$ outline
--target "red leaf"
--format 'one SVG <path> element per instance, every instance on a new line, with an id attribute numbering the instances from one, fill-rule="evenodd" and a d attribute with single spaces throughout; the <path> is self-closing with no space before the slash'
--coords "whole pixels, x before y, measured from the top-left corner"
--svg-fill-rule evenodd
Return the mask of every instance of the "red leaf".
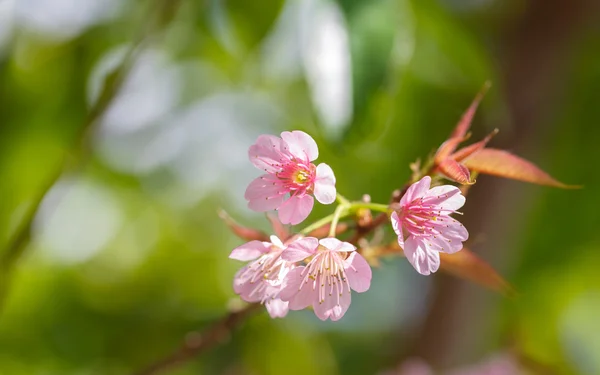
<path id="1" fill-rule="evenodd" d="M 469 138 L 470 134 L 465 135 L 467 136 L 461 137 L 457 137 L 451 138 L 447 140 L 440 146 L 436 152 L 434 161 L 438 165 L 442 163 L 446 159 L 455 151 L 459 144 L 463 142 Z"/>
<path id="2" fill-rule="evenodd" d="M 495 130 L 483 139 L 483 140 L 462 148 L 450 156 L 457 161 L 462 161 L 476 152 L 482 150 L 493 137 L 498 133 L 498 129 Z"/>
<path id="3" fill-rule="evenodd" d="M 470 169 L 482 173 L 543 185 L 564 188 L 580 188 L 580 186 L 568 185 L 558 181 L 532 163 L 508 152 L 503 150 L 486 148 L 476 153 L 463 162 Z"/>
<path id="4" fill-rule="evenodd" d="M 468 169 L 463 165 L 452 159 L 446 159 L 441 163 L 437 167 L 438 171 L 448 178 L 452 180 L 460 183 L 469 185 L 475 183 L 470 180 L 470 173 Z"/>
<path id="5" fill-rule="evenodd" d="M 219 216 L 233 232 L 237 236 L 248 241 L 256 240 L 261 241 L 269 241 L 269 236 L 263 232 L 259 230 L 251 228 L 244 227 L 239 224 L 232 219 L 227 212 L 221 209 L 217 212 Z"/>
<path id="6" fill-rule="evenodd" d="M 491 85 L 491 84 L 488 80 L 481 90 L 477 95 L 473 101 L 470 106 L 465 112 L 451 135 L 450 138 L 456 138 L 454 137 L 462 138 L 465 136 L 469 128 L 478 106 L 483 97 Z"/>
<path id="7" fill-rule="evenodd" d="M 460 278 L 465 279 L 490 289 L 501 293 L 505 295 L 515 295 L 514 288 L 499 275 L 490 265 L 466 248 L 464 248 L 458 252 L 453 254 L 440 253 L 441 261 L 441 270 L 449 273 Z"/>

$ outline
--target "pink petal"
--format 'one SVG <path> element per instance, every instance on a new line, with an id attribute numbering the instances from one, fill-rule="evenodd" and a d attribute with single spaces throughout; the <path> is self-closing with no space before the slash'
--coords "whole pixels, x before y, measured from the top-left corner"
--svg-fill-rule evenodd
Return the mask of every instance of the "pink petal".
<path id="1" fill-rule="evenodd" d="M 288 302 L 285 302 L 278 298 L 270 299 L 265 302 L 265 306 L 271 318 L 282 318 L 286 316 L 289 310 L 288 306 Z"/>
<path id="2" fill-rule="evenodd" d="M 281 258 L 287 261 L 293 262 L 297 262 L 305 259 L 313 255 L 316 251 L 318 247 L 319 243 L 318 239 L 311 237 L 307 237 L 295 241 L 289 245 L 287 247 L 281 254 Z"/>
<path id="3" fill-rule="evenodd" d="M 370 284 L 372 276 L 372 271 L 366 260 L 358 252 L 353 252 L 346 260 L 347 267 L 346 268 L 346 273 L 351 288 L 355 291 L 361 293 L 366 291 L 370 288 Z"/>
<path id="4" fill-rule="evenodd" d="M 444 243 L 442 251 L 451 254 L 460 250 L 464 247 L 462 243 L 468 239 L 468 232 L 464 226 L 458 222 L 453 222 L 447 227 L 441 229 L 441 236 L 437 237 Z"/>
<path id="5" fill-rule="evenodd" d="M 287 149 L 292 155 L 301 160 L 306 161 L 312 161 L 318 158 L 318 146 L 312 137 L 303 131 L 293 131 L 291 132 L 285 132 L 281 133 L 281 136 L 287 145 L 288 149 Z"/>
<path id="6" fill-rule="evenodd" d="M 408 260 L 419 273 L 423 275 L 428 275 L 438 270 L 440 263 L 439 252 L 428 249 L 422 241 L 410 236 L 405 243 L 404 252 Z"/>
<path id="7" fill-rule="evenodd" d="M 269 238 L 272 244 L 281 249 L 284 249 L 285 247 L 282 241 L 277 236 L 273 235 L 272 234 Z"/>
<path id="8" fill-rule="evenodd" d="M 326 296 L 323 302 L 315 301 L 313 305 L 314 311 L 316 316 L 323 321 L 329 318 L 333 321 L 341 319 L 347 310 L 351 302 L 351 296 L 350 291 L 344 290 L 340 296 L 336 295 L 326 295 Z M 337 302 L 339 297 L 339 303 Z"/>
<path id="9" fill-rule="evenodd" d="M 336 181 L 333 171 L 330 166 L 324 163 L 322 163 L 317 166 L 316 171 L 316 177 L 314 185 L 314 194 L 316 198 L 320 203 L 325 204 L 329 204 L 333 203 L 336 199 L 336 189 L 335 185 Z"/>
<path id="10" fill-rule="evenodd" d="M 391 216 L 390 221 L 391 219 L 391 224 L 395 233 L 398 235 L 401 235 L 402 233 L 402 228 L 400 219 L 397 213 L 397 212 L 394 211 Z"/>
<path id="11" fill-rule="evenodd" d="M 255 290 L 261 285 L 258 283 L 251 283 L 248 277 L 244 278 L 240 277 L 243 269 L 238 272 L 234 278 L 234 283 L 233 288 L 235 293 L 239 295 L 244 301 L 252 303 L 262 301 L 264 293 L 256 293 Z"/>
<path id="12" fill-rule="evenodd" d="M 279 297 L 281 300 L 289 302 L 288 309 L 295 310 L 301 310 L 311 305 L 318 297 L 313 289 L 313 281 L 309 279 L 310 283 L 304 283 L 304 276 L 302 276 L 302 271 L 306 268 L 303 266 L 292 269 L 286 276 L 283 283 Z"/>
<path id="13" fill-rule="evenodd" d="M 233 250 L 229 256 L 229 258 L 238 260 L 243 261 L 249 261 L 257 258 L 263 254 L 269 252 L 271 243 L 266 242 L 256 241 L 252 241 L 238 247 Z"/>
<path id="14" fill-rule="evenodd" d="M 314 204 L 314 199 L 309 195 L 302 196 L 292 196 L 280 206 L 279 205 L 278 212 L 280 221 L 284 224 L 290 224 L 295 225 L 306 219 L 310 213 Z"/>
<path id="15" fill-rule="evenodd" d="M 405 247 L 404 246 L 404 237 L 402 229 L 402 224 L 397 212 L 393 212 L 391 216 L 391 222 L 394 232 L 397 234 L 398 242 L 401 248 Z"/>
<path id="16" fill-rule="evenodd" d="M 412 184 L 402 198 L 401 197 L 400 204 L 402 207 L 418 198 L 422 197 L 429 189 L 431 181 L 431 179 L 429 176 L 425 176 L 419 181 Z"/>
<path id="17" fill-rule="evenodd" d="M 463 206 L 465 202 L 466 198 L 462 195 L 460 189 L 454 186 L 450 185 L 444 185 L 432 188 L 424 195 L 423 200 L 424 203 L 438 205 L 445 209 L 452 210 L 457 210 Z"/>
<path id="18" fill-rule="evenodd" d="M 328 237 L 330 238 L 324 238 L 319 240 L 319 244 L 330 250 L 335 251 L 344 252 L 348 252 L 356 250 L 355 246 L 347 242 L 343 242 L 337 239 L 338 238 L 334 238 Z"/>
<path id="19" fill-rule="evenodd" d="M 433 375 L 433 371 L 426 362 L 421 359 L 417 358 L 410 358 L 412 359 L 405 360 L 400 367 L 398 371 L 395 375 Z"/>
<path id="20" fill-rule="evenodd" d="M 282 163 L 289 161 L 289 157 L 282 151 L 283 147 L 287 147 L 283 141 L 279 138 L 271 135 L 260 135 L 255 143 L 249 148 L 248 155 L 249 159 L 253 164 L 256 167 L 269 173 L 275 173 L 280 171 Z"/>
<path id="21" fill-rule="evenodd" d="M 286 192 L 282 190 L 281 186 L 273 184 L 272 180 L 269 175 L 263 175 L 253 180 L 246 189 L 245 195 L 245 199 L 249 201 L 247 206 L 252 210 L 260 212 L 268 211 L 276 209 L 281 206 L 284 200 Z"/>

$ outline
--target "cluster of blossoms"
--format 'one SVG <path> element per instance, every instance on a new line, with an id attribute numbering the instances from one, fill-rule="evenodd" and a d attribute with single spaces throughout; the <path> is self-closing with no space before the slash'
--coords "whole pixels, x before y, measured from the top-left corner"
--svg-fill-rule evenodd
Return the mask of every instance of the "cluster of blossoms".
<path id="1" fill-rule="evenodd" d="M 321 320 L 339 320 L 346 312 L 351 302 L 351 290 L 361 293 L 369 289 L 372 276 L 371 267 L 354 244 L 340 240 L 334 237 L 338 217 L 332 222 L 333 230 L 327 238 L 306 237 L 298 234 L 282 240 L 275 236 L 270 236 L 270 242 L 254 240 L 232 250 L 230 258 L 249 262 L 234 277 L 234 290 L 244 301 L 264 304 L 271 317 L 284 317 L 289 310 L 301 310 L 310 306 Z M 332 168 L 323 163 L 316 166 L 312 163 L 318 156 L 318 146 L 311 136 L 301 131 L 282 132 L 281 138 L 262 134 L 249 149 L 249 160 L 266 173 L 251 182 L 244 194 L 250 209 L 261 212 L 276 210 L 282 224 L 299 224 L 307 218 L 314 205 L 313 195 L 322 204 L 332 204 L 336 199 L 336 181 Z M 398 239 L 398 243 L 412 266 L 421 274 L 428 275 L 437 271 L 440 265 L 440 252 L 454 253 L 462 249 L 462 242 L 468 238 L 468 232 L 461 224 L 449 216 L 464 204 L 465 198 L 457 187 L 449 185 L 431 187 L 431 177 L 425 176 L 409 187 L 398 203 L 384 206 Z"/>

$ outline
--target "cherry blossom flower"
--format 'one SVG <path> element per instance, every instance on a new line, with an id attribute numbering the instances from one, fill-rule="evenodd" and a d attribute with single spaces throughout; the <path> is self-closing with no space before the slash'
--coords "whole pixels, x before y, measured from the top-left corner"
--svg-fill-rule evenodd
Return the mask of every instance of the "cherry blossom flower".
<path id="1" fill-rule="evenodd" d="M 431 179 L 428 175 L 410 186 L 399 203 L 400 209 L 392 213 L 391 220 L 393 228 L 398 236 L 398 243 L 403 249 L 408 260 L 419 273 L 426 275 L 437 271 L 440 264 L 439 252 L 454 253 L 462 249 L 464 241 L 468 239 L 468 233 L 465 227 L 449 215 L 456 212 L 465 202 L 465 198 L 457 187 L 449 185 L 438 186 L 430 189 Z"/>
<path id="2" fill-rule="evenodd" d="M 300 310 L 312 305 L 315 313 L 322 320 L 330 319 L 336 321 L 343 317 L 351 302 L 351 289 L 360 293 L 369 290 L 372 274 L 371 268 L 363 257 L 355 251 L 356 247 L 349 243 L 341 241 L 335 238 L 327 238 L 319 240 L 309 237 L 303 243 L 296 242 L 288 246 L 283 252 L 281 257 L 285 260 L 292 262 L 296 262 L 311 258 L 307 266 L 299 266 L 291 270 L 285 278 L 280 295 L 281 300 L 289 302 L 289 310 Z"/>
<path id="3" fill-rule="evenodd" d="M 279 295 L 283 279 L 294 266 L 294 263 L 283 260 L 280 256 L 286 247 L 277 236 L 270 236 L 271 242 L 252 241 L 238 247 L 231 252 L 229 258 L 244 261 L 251 261 L 234 276 L 234 291 L 244 300 L 252 303 L 257 302 L 264 303 L 271 317 L 286 317 L 288 310 L 288 303 L 281 300 Z M 295 241 L 301 243 L 306 239 L 299 239 Z"/>
<path id="4" fill-rule="evenodd" d="M 261 135 L 249 149 L 249 160 L 257 167 L 267 173 L 252 181 L 246 189 L 245 196 L 250 209 L 261 212 L 272 210 L 278 210 L 279 220 L 285 224 L 297 224 L 303 221 L 310 213 L 314 204 L 312 193 L 321 204 L 332 204 L 336 198 L 335 177 L 333 171 L 327 164 L 323 163 L 316 166 L 312 163 L 318 156 L 318 146 L 311 136 L 301 131 L 281 132 L 281 138 L 269 135 Z"/>

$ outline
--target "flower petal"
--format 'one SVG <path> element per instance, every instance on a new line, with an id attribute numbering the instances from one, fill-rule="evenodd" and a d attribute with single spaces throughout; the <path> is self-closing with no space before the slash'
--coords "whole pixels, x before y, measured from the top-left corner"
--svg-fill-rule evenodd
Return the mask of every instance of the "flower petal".
<path id="1" fill-rule="evenodd" d="M 429 176 L 425 176 L 420 180 L 412 184 L 408 189 L 400 201 L 400 206 L 404 206 L 418 198 L 422 197 L 429 189 L 431 181 L 431 179 Z"/>
<path id="2" fill-rule="evenodd" d="M 440 261 L 439 253 L 427 248 L 425 244 L 419 239 L 410 236 L 405 243 L 404 252 L 408 260 L 419 273 L 423 275 L 428 275 L 435 272 L 439 269 Z"/>
<path id="3" fill-rule="evenodd" d="M 323 239 L 319 240 L 319 244 L 330 250 L 335 251 L 344 252 L 348 252 L 356 250 L 355 246 L 347 242 L 340 241 L 339 239 L 331 237 L 323 238 Z"/>
<path id="4" fill-rule="evenodd" d="M 261 301 L 264 293 L 257 293 L 257 291 L 261 285 L 258 283 L 250 283 L 251 273 L 245 272 L 248 267 L 244 267 L 235 275 L 234 279 L 233 288 L 235 293 L 239 295 L 244 301 L 252 303 Z"/>
<path id="5" fill-rule="evenodd" d="M 355 291 L 361 293 L 366 291 L 370 288 L 370 284 L 372 276 L 372 271 L 369 265 L 362 255 L 354 251 L 346 260 L 346 275 L 347 275 L 350 287 Z"/>
<path id="6" fill-rule="evenodd" d="M 441 186 L 437 186 L 432 188 L 424 195 L 423 200 L 423 204 L 429 204 L 441 206 L 441 208 L 448 210 L 457 210 L 463 206 L 466 200 L 466 198 L 462 195 L 460 190 L 458 187 L 450 185 L 445 185 Z"/>
<path id="7" fill-rule="evenodd" d="M 317 166 L 316 171 L 316 177 L 314 185 L 314 194 L 316 198 L 320 203 L 325 204 L 329 204 L 333 203 L 336 199 L 336 189 L 335 185 L 336 181 L 334 173 L 330 166 L 324 163 L 322 163 Z"/>
<path id="8" fill-rule="evenodd" d="M 280 138 L 270 135 L 260 135 L 255 143 L 249 148 L 248 155 L 249 159 L 255 167 L 269 173 L 275 173 L 280 171 L 283 163 L 287 162 L 291 158 L 282 150 L 288 146 Z"/>
<path id="9" fill-rule="evenodd" d="M 265 306 L 271 318 L 282 318 L 286 316 L 289 310 L 288 306 L 288 302 L 283 301 L 278 298 L 270 299 L 265 302 Z"/>
<path id="10" fill-rule="evenodd" d="M 268 211 L 276 209 L 280 207 L 284 200 L 286 192 L 281 190 L 281 186 L 276 184 L 274 185 L 269 175 L 263 175 L 253 180 L 246 189 L 245 195 L 245 199 L 249 201 L 247 206 L 252 210 L 260 212 Z"/>
<path id="11" fill-rule="evenodd" d="M 268 238 L 270 238 L 271 244 L 281 249 L 284 249 L 285 247 L 285 246 L 279 237 L 275 236 L 276 235 L 272 235 Z"/>
<path id="12" fill-rule="evenodd" d="M 231 255 L 230 253 L 229 258 L 238 260 L 243 261 L 249 261 L 257 258 L 263 254 L 269 252 L 271 244 L 267 242 L 255 241 L 251 241 L 232 250 Z"/>
<path id="13" fill-rule="evenodd" d="M 397 235 L 398 243 L 401 248 L 405 247 L 404 246 L 404 236 L 402 228 L 402 223 L 397 212 L 393 212 L 390 219 L 394 231 Z"/>
<path id="14" fill-rule="evenodd" d="M 305 259 L 315 253 L 318 247 L 319 243 L 318 239 L 313 237 L 307 237 L 295 241 L 289 245 L 287 247 L 281 254 L 281 258 L 287 261 L 293 262 L 297 262 Z"/>
<path id="15" fill-rule="evenodd" d="M 443 241 L 443 249 L 439 251 L 451 254 L 461 250 L 463 246 L 462 242 L 466 241 L 468 238 L 468 232 L 464 226 L 457 221 L 455 222 L 453 221 L 449 226 L 441 230 L 441 235 L 435 240 Z"/>
<path id="16" fill-rule="evenodd" d="M 335 294 L 331 295 L 326 295 L 324 301 L 320 302 L 316 300 L 313 304 L 314 311 L 316 316 L 323 321 L 329 318 L 333 321 L 336 321 L 342 318 L 346 311 L 347 311 L 351 301 L 351 295 L 348 290 L 344 290 L 340 295 Z"/>
<path id="17" fill-rule="evenodd" d="M 304 276 L 301 274 L 306 267 L 302 266 L 300 267 L 296 267 L 287 274 L 283 282 L 279 296 L 283 301 L 288 301 L 289 303 L 288 307 L 292 310 L 300 310 L 310 306 L 313 302 L 313 300 L 317 298 L 314 292 L 312 282 L 308 283 L 304 283 Z"/>
<path id="18" fill-rule="evenodd" d="M 318 146 L 312 137 L 303 131 L 294 131 L 290 132 L 282 132 L 280 137 L 285 141 L 287 149 L 293 156 L 304 161 L 312 161 L 318 158 Z"/>
<path id="19" fill-rule="evenodd" d="M 295 225 L 305 220 L 312 210 L 314 203 L 313 197 L 309 195 L 302 196 L 293 196 L 279 206 L 278 211 L 279 218 L 282 223 Z"/>

